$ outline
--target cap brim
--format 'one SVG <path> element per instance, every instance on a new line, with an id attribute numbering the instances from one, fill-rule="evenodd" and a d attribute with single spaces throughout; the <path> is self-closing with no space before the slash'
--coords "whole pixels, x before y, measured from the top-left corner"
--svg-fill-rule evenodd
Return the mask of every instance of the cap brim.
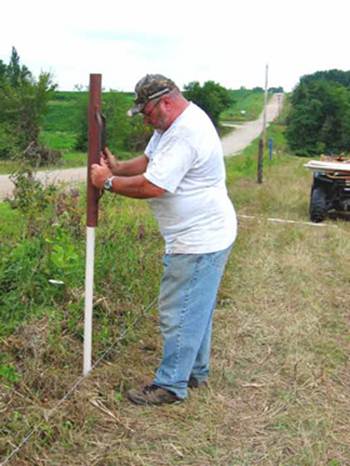
<path id="1" fill-rule="evenodd" d="M 143 109 L 144 108 L 144 104 L 136 104 L 136 105 L 128 110 L 127 115 L 131 117 L 136 115 L 140 113 Z"/>

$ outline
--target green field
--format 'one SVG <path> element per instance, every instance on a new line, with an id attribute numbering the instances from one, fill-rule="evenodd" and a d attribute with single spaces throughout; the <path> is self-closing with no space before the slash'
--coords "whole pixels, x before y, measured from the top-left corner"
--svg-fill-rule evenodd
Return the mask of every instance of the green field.
<path id="1" fill-rule="evenodd" d="M 54 95 L 53 99 L 49 101 L 47 113 L 44 118 L 42 130 L 40 135 L 40 139 L 42 143 L 53 149 L 62 150 L 65 155 L 75 150 L 77 140 L 77 136 L 81 126 L 81 122 L 87 105 L 88 97 L 87 92 L 62 92 L 56 91 Z"/>
<path id="2" fill-rule="evenodd" d="M 87 130 L 87 116 L 88 96 L 88 92 L 62 92 L 56 91 L 53 99 L 49 101 L 48 107 L 48 111 L 44 118 L 42 130 L 40 134 L 40 141 L 52 149 L 56 149 L 62 151 L 63 155 L 63 159 L 59 166 L 65 168 L 85 165 L 88 153 L 77 150 L 77 142 L 80 133 Z M 125 102 L 123 106 L 131 105 L 132 97 L 131 93 L 119 93 Z M 107 92 L 102 95 L 103 103 L 107 103 L 111 100 L 113 93 Z M 130 156 L 129 152 L 124 150 L 120 150 L 122 157 L 126 158 Z"/>
<path id="3" fill-rule="evenodd" d="M 260 91 L 253 92 L 253 91 L 245 89 L 240 89 L 231 91 L 232 98 L 234 99 L 234 104 L 230 108 L 223 112 L 221 116 L 221 120 L 226 121 L 235 121 L 240 122 L 249 121 L 257 119 L 262 111 L 264 102 L 264 93 Z"/>

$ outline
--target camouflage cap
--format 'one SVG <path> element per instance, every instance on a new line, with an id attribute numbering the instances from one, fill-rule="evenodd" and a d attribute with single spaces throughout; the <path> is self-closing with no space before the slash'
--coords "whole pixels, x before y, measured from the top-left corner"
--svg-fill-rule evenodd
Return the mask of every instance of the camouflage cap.
<path id="1" fill-rule="evenodd" d="M 135 104 L 128 112 L 128 116 L 133 116 L 141 112 L 144 108 L 148 101 L 158 98 L 169 93 L 174 89 L 178 89 L 175 83 L 171 80 L 160 74 L 148 74 L 139 80 L 135 87 Z"/>

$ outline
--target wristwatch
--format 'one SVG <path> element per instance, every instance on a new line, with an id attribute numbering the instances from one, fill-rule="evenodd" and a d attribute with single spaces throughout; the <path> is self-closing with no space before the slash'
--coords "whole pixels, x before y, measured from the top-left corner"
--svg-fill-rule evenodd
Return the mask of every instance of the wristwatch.
<path id="1" fill-rule="evenodd" d="M 112 176 L 108 178 L 107 178 L 104 183 L 104 190 L 110 191 L 111 193 L 112 189 L 112 184 L 113 180 L 115 177 L 116 176 Z"/>

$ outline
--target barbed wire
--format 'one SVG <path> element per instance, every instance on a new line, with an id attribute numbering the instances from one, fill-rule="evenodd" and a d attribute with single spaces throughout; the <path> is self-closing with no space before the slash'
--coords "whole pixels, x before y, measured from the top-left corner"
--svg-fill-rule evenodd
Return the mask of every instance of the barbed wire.
<path id="1" fill-rule="evenodd" d="M 115 348 L 117 344 L 123 340 L 128 333 L 130 326 L 124 328 L 119 336 L 95 362 L 92 366 L 90 371 L 88 374 L 78 377 L 71 387 L 52 409 L 51 409 L 44 415 L 44 419 L 42 420 L 36 425 L 23 437 L 21 441 L 0 464 L 0 466 L 6 466 L 11 460 L 23 447 L 40 428 L 44 423 L 49 421 L 49 420 L 56 411 L 91 373 L 110 352 Z M 155 297 L 151 302 L 131 324 L 133 328 L 138 324 L 141 319 L 155 303 L 159 297 Z"/>

